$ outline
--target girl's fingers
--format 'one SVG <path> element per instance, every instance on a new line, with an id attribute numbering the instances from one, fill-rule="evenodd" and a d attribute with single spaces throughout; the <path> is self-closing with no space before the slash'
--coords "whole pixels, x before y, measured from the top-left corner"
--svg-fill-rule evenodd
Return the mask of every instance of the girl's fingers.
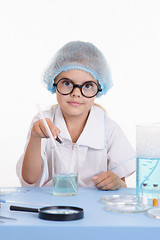
<path id="1" fill-rule="evenodd" d="M 114 178 L 113 181 L 108 184 L 103 186 L 101 189 L 104 190 L 115 190 L 119 188 L 120 186 L 117 180 L 116 182 Z"/>
<path id="2" fill-rule="evenodd" d="M 104 180 L 97 184 L 96 185 L 97 188 L 102 188 L 106 187 L 108 190 L 108 186 L 112 184 L 114 181 L 115 180 L 111 177 L 109 177 L 105 179 Z"/>
<path id="3" fill-rule="evenodd" d="M 107 171 L 95 177 L 93 177 L 93 180 L 97 188 L 99 188 L 103 190 L 114 190 L 119 188 L 120 186 L 120 181 L 119 177 L 112 172 L 111 171 Z"/>
<path id="4" fill-rule="evenodd" d="M 60 134 L 60 130 L 55 126 L 54 125 L 50 119 L 46 118 L 46 121 L 49 127 L 51 132 L 55 139 L 56 139 L 59 134 Z"/>
<path id="5" fill-rule="evenodd" d="M 32 130 L 32 134 L 37 137 L 44 138 L 46 137 L 42 130 L 41 129 L 39 125 L 39 122 L 35 122 L 33 125 Z"/>
<path id="6" fill-rule="evenodd" d="M 104 172 L 98 175 L 93 177 L 93 180 L 95 184 L 96 185 L 100 184 L 100 183 L 109 177 L 110 177 L 111 174 L 110 171 L 105 171 L 107 172 Z"/>
<path id="7" fill-rule="evenodd" d="M 36 136 L 42 138 L 48 138 L 49 136 L 48 132 L 43 122 L 43 120 L 39 120 L 33 124 L 32 133 Z M 60 130 L 55 126 L 54 125 L 51 120 L 46 118 L 46 121 L 51 132 L 54 138 L 56 139 L 60 132 Z"/>
<path id="8" fill-rule="evenodd" d="M 48 138 L 49 136 L 45 126 L 44 126 L 43 122 L 40 122 L 39 127 L 45 138 Z"/>

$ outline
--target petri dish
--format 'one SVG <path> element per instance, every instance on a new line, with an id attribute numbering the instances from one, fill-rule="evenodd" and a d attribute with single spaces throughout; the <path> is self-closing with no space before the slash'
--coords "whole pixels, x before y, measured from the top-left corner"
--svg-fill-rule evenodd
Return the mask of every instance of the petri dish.
<path id="1" fill-rule="evenodd" d="M 154 218 L 160 219 L 160 208 L 152 208 L 147 211 L 147 215 Z"/>
<path id="2" fill-rule="evenodd" d="M 115 203 L 113 204 L 106 204 L 105 210 L 113 212 L 122 213 L 136 213 L 145 212 L 149 210 L 150 208 L 150 206 L 149 205 L 145 205 L 139 202 L 126 202 L 122 204 Z"/>
<path id="3" fill-rule="evenodd" d="M 103 196 L 101 199 L 102 202 L 104 203 L 114 205 L 112 204 L 122 205 L 126 204 L 129 205 L 127 204 L 137 205 L 137 201 L 138 202 L 140 203 L 138 197 L 135 195 L 105 195 L 107 196 Z"/>
<path id="4" fill-rule="evenodd" d="M 21 190 L 17 188 L 0 188 L 0 194 L 1 196 L 6 195 L 8 195 L 14 193 L 20 192 Z"/>

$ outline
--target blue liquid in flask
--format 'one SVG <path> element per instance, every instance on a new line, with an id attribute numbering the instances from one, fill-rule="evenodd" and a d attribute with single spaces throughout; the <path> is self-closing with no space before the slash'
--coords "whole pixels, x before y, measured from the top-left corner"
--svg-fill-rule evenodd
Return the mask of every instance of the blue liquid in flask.
<path id="1" fill-rule="evenodd" d="M 53 195 L 60 196 L 69 196 L 77 194 L 78 189 L 77 180 L 77 174 L 54 174 L 53 179 Z"/>
<path id="2" fill-rule="evenodd" d="M 160 185 L 160 158 L 137 158 L 137 162 L 136 177 L 136 194 L 139 198 L 141 195 L 141 191 L 143 183 L 147 183 L 148 193 L 148 198 L 152 199 L 152 194 L 153 184 L 157 184 Z"/>

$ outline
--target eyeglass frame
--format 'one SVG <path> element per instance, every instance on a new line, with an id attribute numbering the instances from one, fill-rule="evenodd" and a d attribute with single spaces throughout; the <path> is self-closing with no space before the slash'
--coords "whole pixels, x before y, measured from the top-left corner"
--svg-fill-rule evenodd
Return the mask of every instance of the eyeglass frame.
<path id="1" fill-rule="evenodd" d="M 53 83 L 53 87 L 56 87 L 57 91 L 62 95 L 67 95 L 71 94 L 74 90 L 75 88 L 79 88 L 82 95 L 83 96 L 87 98 L 91 98 L 95 97 L 98 93 L 99 92 L 103 91 L 102 90 L 101 85 L 91 80 L 92 81 L 87 81 L 82 84 L 83 85 L 75 84 L 74 85 L 73 81 L 67 78 L 63 78 L 59 79 L 57 83 Z M 57 87 L 58 83 L 62 80 L 64 79 L 65 81 L 65 79 L 70 81 L 73 85 L 73 87 L 71 91 L 72 92 L 70 92 L 66 94 L 60 92 Z M 82 91 L 83 86 L 87 83 L 91 83 L 92 82 L 97 85 L 97 92 L 92 96 L 85 96 Z"/>

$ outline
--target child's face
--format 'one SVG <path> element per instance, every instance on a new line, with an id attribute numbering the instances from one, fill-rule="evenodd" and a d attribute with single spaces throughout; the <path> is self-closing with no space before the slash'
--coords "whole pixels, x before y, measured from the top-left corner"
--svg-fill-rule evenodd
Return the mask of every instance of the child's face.
<path id="1" fill-rule="evenodd" d="M 96 97 L 91 98 L 87 98 L 82 95 L 80 89 L 76 87 L 77 88 L 74 88 L 73 92 L 67 95 L 63 95 L 56 91 L 57 97 L 57 101 L 63 113 L 63 114 L 67 114 L 69 116 L 78 116 L 82 115 L 87 116 L 93 104 Z M 55 82 L 55 83 L 59 80 L 63 78 L 67 78 L 71 80 L 74 84 L 82 85 L 84 82 L 91 81 L 95 81 L 93 82 L 97 83 L 97 80 L 94 79 L 92 75 L 88 73 L 81 70 L 70 70 L 66 72 L 62 72 L 56 77 Z"/>

